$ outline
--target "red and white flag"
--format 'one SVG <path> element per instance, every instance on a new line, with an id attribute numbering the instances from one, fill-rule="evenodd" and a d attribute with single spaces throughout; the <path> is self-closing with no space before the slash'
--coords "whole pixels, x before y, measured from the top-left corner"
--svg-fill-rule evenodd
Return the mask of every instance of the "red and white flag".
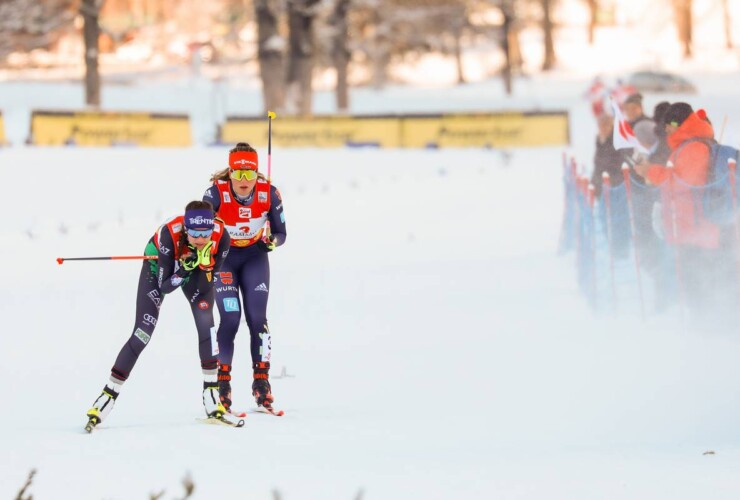
<path id="1" fill-rule="evenodd" d="M 632 148 L 639 152 L 646 154 L 649 154 L 649 150 L 644 147 L 637 139 L 631 127 L 622 114 L 621 110 L 615 100 L 611 99 L 612 108 L 614 113 L 614 119 L 613 142 L 614 148 L 618 150 L 621 149 Z"/>

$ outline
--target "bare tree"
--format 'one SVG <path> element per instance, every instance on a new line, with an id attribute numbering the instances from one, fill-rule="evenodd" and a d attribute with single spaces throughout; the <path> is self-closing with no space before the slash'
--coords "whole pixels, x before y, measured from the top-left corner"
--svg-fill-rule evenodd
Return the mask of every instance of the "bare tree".
<path id="1" fill-rule="evenodd" d="M 388 76 L 387 72 L 391 59 L 391 44 L 390 25 L 385 22 L 386 12 L 379 9 L 374 12 L 373 19 L 373 34 L 370 54 L 373 67 L 373 85 L 376 89 L 380 89 L 385 85 Z"/>
<path id="2" fill-rule="evenodd" d="M 505 64 L 502 74 L 507 95 L 512 95 L 512 75 L 513 71 L 512 64 L 512 55 L 510 41 L 514 19 L 513 0 L 501 0 L 501 9 L 503 17 L 503 34 L 501 42 L 501 46 L 505 56 Z"/>
<path id="3" fill-rule="evenodd" d="M 486 0 L 353 0 L 350 17 L 353 49 L 360 55 L 359 59 L 365 58 L 371 68 L 372 84 L 377 88 L 384 87 L 388 77 L 388 67 L 392 61 L 412 62 L 427 53 L 435 53 L 453 57 L 456 66 L 458 82 L 463 83 L 465 79 L 463 61 L 463 44 L 467 35 L 475 31 L 468 18 L 468 4 L 485 3 Z"/>
<path id="4" fill-rule="evenodd" d="M 516 9 L 513 9 L 514 14 L 508 28 L 509 30 L 507 37 L 508 49 L 508 55 L 511 68 L 514 73 L 521 73 L 523 65 L 523 59 L 521 47 L 519 39 L 519 33 L 521 28 L 518 16 L 516 14 Z"/>
<path id="5" fill-rule="evenodd" d="M 733 48 L 733 43 L 731 34 L 732 30 L 731 17 L 728 0 L 722 0 L 723 15 L 724 25 L 724 29 L 726 42 L 726 46 L 729 50 Z"/>
<path id="6" fill-rule="evenodd" d="M 692 56 L 692 45 L 693 19 L 692 12 L 693 0 L 673 0 L 673 4 L 675 13 L 675 18 L 678 34 L 678 38 L 683 47 L 683 51 L 684 57 L 689 58 Z"/>
<path id="7" fill-rule="evenodd" d="M 589 11 L 588 38 L 589 45 L 593 45 L 595 38 L 595 31 L 598 21 L 599 0 L 586 0 L 588 5 Z"/>
<path id="8" fill-rule="evenodd" d="M 100 79 L 98 63 L 99 51 L 98 44 L 100 35 L 99 12 L 105 0 L 82 0 L 80 11 L 84 20 L 84 26 L 83 31 L 85 50 L 85 58 L 84 56 L 86 70 L 85 79 L 85 88 L 86 104 L 90 106 L 99 107 L 101 102 L 100 97 Z"/>
<path id="9" fill-rule="evenodd" d="M 286 44 L 285 38 L 279 34 L 279 2 L 272 0 L 255 0 L 254 4 L 257 24 L 258 56 L 263 93 L 264 111 L 271 110 L 281 112 L 285 107 L 285 71 L 284 67 Z"/>
<path id="10" fill-rule="evenodd" d="M 556 61 L 556 57 L 554 47 L 554 40 L 553 35 L 554 27 L 552 19 L 552 7 L 555 0 L 541 0 L 542 14 L 542 25 L 544 41 L 544 59 L 542 69 L 545 71 L 552 69 L 555 65 Z"/>
<path id="11" fill-rule="evenodd" d="M 75 13 L 74 0 L 62 0 L 39 2 L 35 0 L 2 0 L 0 4 L 0 58 L 4 58 L 13 51 L 28 52 L 36 48 L 51 49 L 63 34 L 72 30 Z"/>
<path id="12" fill-rule="evenodd" d="M 449 7 L 449 14 L 445 14 L 449 17 L 448 25 L 453 43 L 453 52 L 456 64 L 457 80 L 458 85 L 466 82 L 464 71 L 462 53 L 462 39 L 464 31 L 468 24 L 465 14 L 465 5 L 461 3 L 455 4 L 453 1 Z"/>
<path id="13" fill-rule="evenodd" d="M 310 116 L 312 109 L 312 80 L 315 50 L 314 29 L 313 31 L 314 21 L 318 11 L 315 7 L 321 0 L 288 0 L 289 48 L 289 55 L 287 73 L 287 85 L 286 110 L 291 113 L 296 113 L 302 116 Z"/>
<path id="14" fill-rule="evenodd" d="M 332 61 L 337 73 L 336 98 L 337 110 L 341 113 L 346 113 L 349 109 L 348 76 L 348 68 L 351 54 L 348 45 L 348 13 L 351 1 L 349 0 L 336 0 L 330 18 L 329 23 L 332 29 L 331 46 L 331 51 Z"/>
<path id="15" fill-rule="evenodd" d="M 511 94 L 513 90 L 513 76 L 520 72 L 523 64 L 518 34 L 521 24 L 521 7 L 524 3 L 518 0 L 468 0 L 467 4 L 470 15 L 474 22 L 470 22 L 468 28 L 477 42 L 481 37 L 493 40 L 499 45 L 504 57 L 504 64 L 501 70 L 501 74 L 507 94 Z M 488 14 L 494 9 L 500 12 L 501 23 L 486 21 L 492 17 Z"/>
<path id="16" fill-rule="evenodd" d="M 29 497 L 24 496 L 26 492 L 30 487 L 32 485 L 33 479 L 36 473 L 36 469 L 32 469 L 29 474 L 28 478 L 23 486 L 16 496 L 15 500 L 33 500 L 33 495 L 27 496 Z"/>

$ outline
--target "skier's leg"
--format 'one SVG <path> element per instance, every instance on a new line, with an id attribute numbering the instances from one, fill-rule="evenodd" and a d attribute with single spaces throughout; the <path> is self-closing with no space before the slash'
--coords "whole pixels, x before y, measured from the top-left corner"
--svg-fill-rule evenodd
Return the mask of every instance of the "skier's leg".
<path id="1" fill-rule="evenodd" d="M 234 346 L 234 339 L 238 329 L 241 316 L 241 305 L 239 299 L 239 282 L 237 274 L 230 270 L 226 271 L 222 270 L 216 274 L 215 295 L 215 300 L 219 311 L 220 321 L 218 328 L 217 337 L 219 348 L 219 359 L 220 363 L 229 365 L 232 363 Z"/>
<path id="2" fill-rule="evenodd" d="M 266 314 L 269 295 L 270 279 L 269 261 L 266 253 L 254 255 L 244 266 L 240 274 L 241 289 L 245 313 L 245 318 L 250 331 L 250 345 L 252 363 L 269 362 L 271 354 Z"/>
<path id="3" fill-rule="evenodd" d="M 273 400 L 269 379 L 269 374 L 271 354 L 271 335 L 268 327 L 266 315 L 267 305 L 269 296 L 270 276 L 269 260 L 267 254 L 263 253 L 255 256 L 248 261 L 244 267 L 240 276 L 245 314 L 250 333 L 250 342 L 253 371 L 253 381 L 252 390 L 258 405 L 268 406 Z"/>
<path id="4" fill-rule="evenodd" d="M 86 415 L 96 424 L 103 421 L 112 410 L 123 384 L 128 377 L 139 356 L 150 340 L 157 323 L 162 298 L 156 277 L 149 262 L 143 262 L 137 293 L 135 326 L 131 336 L 121 349 L 113 366 L 110 377 L 102 392 Z"/>
<path id="5" fill-rule="evenodd" d="M 150 270 L 149 263 L 145 262 L 142 267 L 137 294 L 135 324 L 131 336 L 121 349 L 112 369 L 111 376 L 119 380 L 123 383 L 129 376 L 140 355 L 148 344 L 154 332 L 158 319 L 160 307 L 164 297 L 160 292 L 156 276 Z"/>
<path id="6" fill-rule="evenodd" d="M 217 332 L 217 337 L 219 353 L 219 371 L 218 375 L 221 401 L 228 410 L 231 405 L 231 368 L 234 350 L 234 341 L 241 318 L 241 308 L 238 291 L 239 283 L 237 274 L 225 262 L 220 272 L 216 273 L 215 294 L 215 301 L 219 311 L 220 321 Z"/>
<path id="7" fill-rule="evenodd" d="M 226 413 L 226 410 L 222 404 L 220 399 L 217 375 L 219 349 L 216 336 L 216 328 L 214 324 L 213 312 L 215 291 L 211 283 L 201 282 L 189 282 L 183 286 L 183 293 L 190 304 L 198 336 L 199 354 L 204 381 L 203 386 L 203 401 L 206 414 L 212 416 Z"/>

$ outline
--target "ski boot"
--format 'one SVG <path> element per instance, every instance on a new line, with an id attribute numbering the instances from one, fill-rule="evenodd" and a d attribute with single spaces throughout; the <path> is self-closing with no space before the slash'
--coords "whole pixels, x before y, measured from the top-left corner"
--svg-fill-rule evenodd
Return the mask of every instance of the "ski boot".
<path id="1" fill-rule="evenodd" d="M 271 387 L 268 378 L 270 362 L 258 362 L 253 364 L 254 379 L 252 386 L 252 393 L 258 406 L 263 408 L 269 413 L 278 416 L 282 416 L 284 412 L 275 410 L 272 405 L 274 398 L 271 392 Z"/>
<path id="2" fill-rule="evenodd" d="M 87 425 L 85 427 L 86 432 L 91 433 L 94 428 L 106 418 L 112 410 L 119 393 L 121 385 L 120 384 L 106 384 L 100 396 L 95 401 L 92 407 L 87 413 L 88 421 Z M 118 391 L 109 386 L 113 385 Z"/>
<path id="3" fill-rule="evenodd" d="M 207 423 L 218 424 L 234 427 L 240 427 L 244 426 L 245 419 L 229 414 L 221 402 L 217 382 L 204 382 L 203 401 L 207 418 L 201 420 Z"/>
<path id="4" fill-rule="evenodd" d="M 271 393 L 271 387 L 268 379 L 254 379 L 252 386 L 252 393 L 258 406 L 262 406 L 268 409 L 271 408 L 271 403 L 275 400 Z"/>
<path id="5" fill-rule="evenodd" d="M 210 382 L 204 382 L 203 399 L 204 408 L 207 416 L 210 418 L 221 418 L 227 411 L 221 402 L 218 387 L 218 383 Z"/>
<path id="6" fill-rule="evenodd" d="M 220 401 L 228 413 L 231 412 L 232 401 L 231 398 L 231 387 L 230 383 L 231 379 L 231 365 L 225 364 L 221 364 L 218 373 L 218 385 Z"/>

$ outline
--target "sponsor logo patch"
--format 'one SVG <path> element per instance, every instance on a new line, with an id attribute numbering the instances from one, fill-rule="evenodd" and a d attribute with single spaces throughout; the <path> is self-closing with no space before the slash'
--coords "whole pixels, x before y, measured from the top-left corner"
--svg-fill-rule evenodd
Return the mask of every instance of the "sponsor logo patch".
<path id="1" fill-rule="evenodd" d="M 271 357 L 271 336 L 270 332 L 266 328 L 266 331 L 258 334 L 261 340 L 261 344 L 259 350 L 260 355 L 262 361 L 270 361 Z"/>
<path id="2" fill-rule="evenodd" d="M 189 219 L 190 227 L 198 227 L 213 226 L 214 222 L 213 218 L 203 217 L 201 214 L 196 217 L 190 217 Z"/>
<path id="3" fill-rule="evenodd" d="M 156 327 L 157 323 L 157 319 L 153 316 L 149 314 L 145 314 L 143 317 L 143 321 L 148 324 L 152 326 Z"/>
<path id="4" fill-rule="evenodd" d="M 239 207 L 238 216 L 241 218 L 251 218 L 251 208 L 241 207 Z"/>
<path id="5" fill-rule="evenodd" d="M 229 312 L 237 312 L 240 310 L 239 307 L 238 299 L 236 298 L 225 298 L 223 299 L 224 311 Z"/>
<path id="6" fill-rule="evenodd" d="M 134 334 L 142 343 L 146 345 L 149 341 L 151 337 L 149 337 L 151 336 L 139 328 L 137 328 L 134 333 Z"/>
<path id="7" fill-rule="evenodd" d="M 217 356 L 219 353 L 219 348 L 217 340 L 217 328 L 214 326 L 210 328 L 211 347 L 213 356 Z"/>
<path id="8" fill-rule="evenodd" d="M 256 287 L 255 288 L 254 290 L 260 292 L 268 292 L 268 289 L 265 283 L 262 283 Z"/>
<path id="9" fill-rule="evenodd" d="M 220 282 L 226 285 L 234 284 L 233 283 L 233 276 L 232 272 L 219 272 L 219 278 Z"/>
<path id="10" fill-rule="evenodd" d="M 246 165 L 257 166 L 257 164 L 253 161 L 245 159 L 242 159 L 233 161 L 234 166 L 235 165 L 239 165 L 243 166 Z"/>
<path id="11" fill-rule="evenodd" d="M 150 298 L 157 308 L 159 310 L 161 302 L 161 299 L 158 290 L 152 290 L 146 295 Z"/>
<path id="12" fill-rule="evenodd" d="M 266 202 L 267 200 L 267 193 L 265 192 L 258 192 L 258 201 L 261 202 Z"/>
<path id="13" fill-rule="evenodd" d="M 199 309 L 203 310 L 207 310 L 209 307 L 209 305 L 207 301 L 203 300 L 198 303 L 198 305 Z"/>

